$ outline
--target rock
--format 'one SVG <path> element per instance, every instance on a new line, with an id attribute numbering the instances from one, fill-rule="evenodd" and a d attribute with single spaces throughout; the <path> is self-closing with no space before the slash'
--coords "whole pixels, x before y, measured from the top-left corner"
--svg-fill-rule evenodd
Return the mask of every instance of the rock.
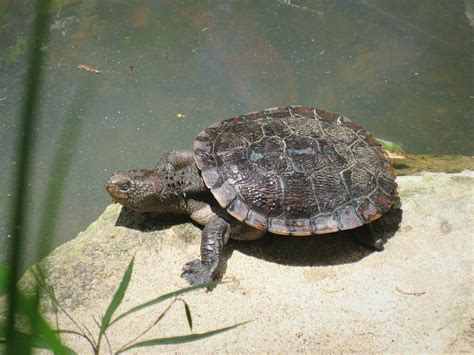
<path id="1" fill-rule="evenodd" d="M 403 211 L 401 224 L 382 252 L 372 252 L 354 242 L 352 232 L 334 235 L 294 238 L 271 236 L 252 242 L 230 241 L 227 250 L 227 268 L 223 279 L 231 282 L 219 285 L 210 292 L 199 290 L 182 296 L 191 307 L 194 323 L 194 332 L 199 333 L 246 321 L 251 322 L 225 333 L 193 343 L 141 349 L 138 354 L 152 351 L 181 352 L 355 352 L 473 352 L 474 329 L 472 289 L 474 194 L 474 172 L 466 171 L 458 174 L 431 173 L 397 178 Z M 180 276 L 183 263 L 199 257 L 200 229 L 190 223 L 129 212 L 116 204 L 108 206 L 99 218 L 73 240 L 57 248 L 41 264 L 47 271 L 47 283 L 53 287 L 60 303 L 78 323 L 85 324 L 97 335 L 98 330 L 92 318 L 101 319 L 131 258 L 135 255 L 135 266 L 129 288 L 117 314 L 162 294 L 188 286 Z M 107 335 L 114 350 L 131 340 L 156 319 L 170 302 L 166 302 L 130 316 L 114 324 Z M 152 338 L 190 334 L 183 308 L 178 302 L 145 338 Z M 89 353 L 90 349 L 84 340 L 75 335 L 64 335 L 63 340 L 80 354 Z M 60 329 L 78 330 L 63 314 L 59 313 Z M 19 283 L 25 288 L 31 288 L 33 277 L 28 272 Z M 48 318 L 54 318 L 49 302 L 45 298 L 42 303 Z"/>
<path id="2" fill-rule="evenodd" d="M 474 170 L 474 156 L 452 155 L 415 155 L 403 153 L 396 157 L 390 158 L 398 176 L 411 175 L 425 171 L 434 172 L 457 173 L 466 170 Z"/>

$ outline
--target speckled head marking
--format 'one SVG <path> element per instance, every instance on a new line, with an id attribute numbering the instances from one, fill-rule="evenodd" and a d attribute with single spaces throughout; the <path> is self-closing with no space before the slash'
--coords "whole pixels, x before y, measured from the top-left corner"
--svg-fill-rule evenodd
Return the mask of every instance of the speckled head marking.
<path id="1" fill-rule="evenodd" d="M 113 200 L 131 209 L 143 212 L 153 212 L 164 198 L 163 194 L 164 190 L 164 186 L 162 180 L 153 170 L 139 169 L 131 169 L 114 173 L 106 182 L 105 186 L 108 192 L 111 196 Z"/>

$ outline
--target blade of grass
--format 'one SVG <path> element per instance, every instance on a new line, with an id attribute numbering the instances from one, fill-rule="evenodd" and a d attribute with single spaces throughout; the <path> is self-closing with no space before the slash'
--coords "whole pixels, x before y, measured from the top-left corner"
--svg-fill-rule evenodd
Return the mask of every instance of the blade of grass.
<path id="1" fill-rule="evenodd" d="M 243 322 L 228 327 L 222 328 L 204 333 L 199 333 L 182 336 L 159 338 L 149 340 L 133 344 L 119 351 L 120 352 L 124 352 L 131 349 L 135 348 L 153 346 L 157 345 L 161 345 L 180 344 L 199 340 L 228 331 L 249 322 Z"/>
<path id="2" fill-rule="evenodd" d="M 20 340 L 23 340 L 22 344 L 16 344 L 22 347 L 27 344 L 30 346 L 52 349 L 55 354 L 69 354 L 68 348 L 61 344 L 57 336 L 56 331 L 54 331 L 44 319 L 37 308 L 37 302 L 38 294 L 26 295 L 18 289 L 17 295 L 18 299 L 18 312 L 24 315 L 31 322 L 33 318 L 37 324 L 37 331 L 30 334 L 22 333 L 17 330 L 15 330 L 16 335 L 20 334 L 24 334 Z M 24 341 L 30 339 L 30 343 Z M 25 349 L 29 352 L 32 349 Z M 21 352 L 22 355 L 25 352 Z"/>
<path id="3" fill-rule="evenodd" d="M 76 354 L 73 350 L 69 348 L 64 346 L 64 350 L 63 352 L 59 351 L 47 341 L 44 340 L 40 338 L 33 338 L 31 342 L 32 344 L 35 348 L 44 349 L 50 350 L 55 352 L 55 354 Z M 17 338 L 23 341 L 27 341 L 27 339 L 31 337 L 31 336 L 32 335 L 21 332 L 15 331 Z M 4 338 L 6 330 L 5 327 L 0 326 L 0 338 Z M 0 340 L 0 344 L 1 343 L 6 341 Z"/>
<path id="4" fill-rule="evenodd" d="M 0 264 L 0 295 L 1 295 L 6 291 L 7 287 L 8 275 L 8 271 L 7 267 L 3 264 Z"/>
<path id="5" fill-rule="evenodd" d="M 83 339 L 87 342 L 88 342 L 92 349 L 93 350 L 95 349 L 95 345 L 89 338 L 89 337 L 84 334 L 81 333 L 81 332 L 70 330 L 55 330 L 56 333 L 61 334 L 70 334 L 75 335 Z"/>
<path id="6" fill-rule="evenodd" d="M 65 181 L 70 168 L 73 156 L 73 152 L 80 135 L 79 133 L 82 125 L 80 112 L 86 105 L 94 91 L 91 87 L 91 81 L 88 77 L 74 97 L 70 108 L 68 116 L 61 131 L 57 148 L 55 151 L 47 182 L 42 204 L 40 226 L 38 236 L 39 241 L 37 251 L 36 259 L 38 262 L 45 257 L 50 248 L 51 244 L 55 239 L 55 228 L 63 193 L 65 188 Z M 40 293 L 45 290 L 49 295 L 52 301 L 51 295 L 46 284 L 44 275 L 41 273 L 43 284 L 37 284 L 36 292 Z M 33 319 L 32 329 L 36 329 L 36 324 Z"/>
<path id="7" fill-rule="evenodd" d="M 192 319 L 191 311 L 189 306 L 184 300 L 180 300 L 183 302 L 185 309 L 185 311 L 188 323 L 189 326 L 191 331 L 192 331 L 193 324 Z"/>
<path id="8" fill-rule="evenodd" d="M 143 331 L 125 344 L 120 348 L 124 348 L 135 342 L 140 338 L 147 334 L 157 323 L 161 321 L 161 319 L 165 316 L 175 303 L 176 303 L 177 299 L 174 299 L 165 309 L 155 320 L 155 321 L 148 325 L 148 327 Z"/>
<path id="9" fill-rule="evenodd" d="M 9 256 L 9 271 L 6 341 L 6 353 L 16 354 L 20 344 L 25 344 L 29 349 L 30 339 L 24 339 L 19 344 L 14 325 L 17 308 L 17 295 L 16 282 L 19 276 L 20 264 L 20 257 L 23 246 L 26 221 L 26 200 L 29 195 L 28 181 L 31 171 L 32 150 L 34 142 L 34 133 L 35 111 L 37 106 L 41 81 L 41 67 L 44 57 L 41 49 L 47 39 L 49 15 L 48 11 L 50 0 L 36 1 L 35 18 L 28 51 L 28 66 L 22 110 L 16 157 L 17 161 L 17 166 L 14 179 L 14 193 L 10 231 Z"/>
<path id="10" fill-rule="evenodd" d="M 151 306 L 159 303 L 171 298 L 175 298 L 180 295 L 189 292 L 199 289 L 204 288 L 211 288 L 219 284 L 225 283 L 226 282 L 214 281 L 206 284 L 196 285 L 192 286 L 178 290 L 172 292 L 158 297 L 152 300 L 146 302 L 140 305 L 136 306 L 125 312 L 121 314 L 113 320 L 110 324 L 111 325 L 126 316 L 130 314 Z"/>
<path id="11" fill-rule="evenodd" d="M 111 319 L 113 314 L 120 304 L 123 298 L 128 287 L 133 269 L 134 261 L 134 256 L 129 264 L 127 269 L 124 274 L 122 280 L 107 309 L 102 319 L 100 326 L 100 330 L 98 343 L 100 346 L 100 341 L 102 336 L 107 328 L 109 327 Z"/>
<path id="12" fill-rule="evenodd" d="M 80 85 L 73 99 L 59 137 L 58 142 L 48 174 L 49 174 L 41 209 L 42 212 L 38 236 L 39 244 L 36 261 L 43 259 L 50 250 L 50 245 L 55 239 L 55 232 L 56 221 L 59 213 L 68 173 L 72 164 L 75 148 L 79 139 L 82 126 L 81 118 L 84 114 L 83 110 L 91 100 L 95 92 L 95 88 L 93 85 L 95 77 L 87 76 Z"/>
<path id="13" fill-rule="evenodd" d="M 109 352 L 112 354 L 113 354 L 111 345 L 106 332 L 104 330 L 104 337 L 106 341 L 109 348 Z M 92 318 L 97 326 L 98 327 L 100 328 L 100 324 L 98 320 L 93 316 L 92 317 Z M 97 352 L 99 352 L 99 350 L 101 349 L 97 348 Z M 99 345 L 100 347 L 100 344 Z"/>
<path id="14" fill-rule="evenodd" d="M 76 327 L 88 340 L 94 350 L 97 345 L 93 336 L 91 332 L 86 325 L 82 325 L 82 327 L 58 301 L 54 293 L 54 289 L 47 284 L 44 272 L 38 263 L 30 268 L 30 271 L 35 278 L 38 286 L 42 291 L 48 295 L 53 305 L 63 312 L 63 313 Z"/>
<path id="15" fill-rule="evenodd" d="M 54 354 L 67 354 L 74 353 L 72 350 L 62 344 L 57 336 L 57 334 L 42 317 L 40 314 L 37 314 L 36 317 L 38 336 L 34 336 L 32 345 L 36 348 L 36 341 L 41 340 L 43 344 L 47 344 L 48 347 L 54 351 Z"/>

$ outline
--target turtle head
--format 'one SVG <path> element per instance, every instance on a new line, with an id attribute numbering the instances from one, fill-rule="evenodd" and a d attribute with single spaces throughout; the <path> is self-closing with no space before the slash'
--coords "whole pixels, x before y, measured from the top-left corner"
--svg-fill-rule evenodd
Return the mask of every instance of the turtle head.
<path id="1" fill-rule="evenodd" d="M 114 173 L 106 182 L 105 186 L 112 199 L 117 202 L 130 209 L 142 212 L 151 212 L 158 211 L 163 207 L 163 203 L 166 199 L 163 193 L 164 185 L 160 176 L 154 170 L 138 169 L 131 169 Z"/>

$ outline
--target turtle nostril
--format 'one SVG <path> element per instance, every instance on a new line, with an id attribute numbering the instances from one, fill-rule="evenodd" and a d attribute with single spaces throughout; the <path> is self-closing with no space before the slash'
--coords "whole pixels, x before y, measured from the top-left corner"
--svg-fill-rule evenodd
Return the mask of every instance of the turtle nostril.
<path id="1" fill-rule="evenodd" d="M 118 193 L 118 189 L 116 185 L 109 180 L 108 179 L 105 183 L 105 187 L 108 193 L 112 195 L 116 195 Z"/>

